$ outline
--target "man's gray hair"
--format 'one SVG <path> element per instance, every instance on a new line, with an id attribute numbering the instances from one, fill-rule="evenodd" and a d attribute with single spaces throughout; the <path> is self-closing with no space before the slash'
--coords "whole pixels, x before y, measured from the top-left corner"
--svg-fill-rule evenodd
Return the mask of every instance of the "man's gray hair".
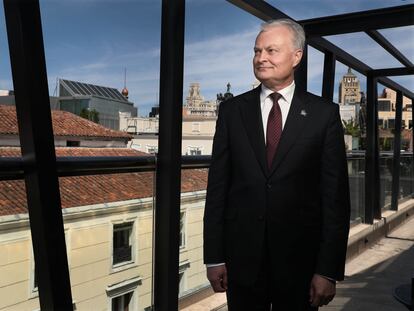
<path id="1" fill-rule="evenodd" d="M 276 27 L 283 26 L 289 28 L 293 35 L 293 45 L 296 49 L 300 49 L 302 50 L 304 49 L 305 41 L 305 33 L 303 28 L 301 25 L 290 19 L 283 18 L 283 19 L 270 20 L 262 24 L 261 25 L 261 31 L 259 32 L 267 31 L 274 27 Z"/>

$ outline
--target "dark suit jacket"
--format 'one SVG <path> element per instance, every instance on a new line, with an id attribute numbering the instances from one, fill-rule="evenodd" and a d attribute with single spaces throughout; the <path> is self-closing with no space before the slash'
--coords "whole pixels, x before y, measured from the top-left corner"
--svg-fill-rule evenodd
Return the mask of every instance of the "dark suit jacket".
<path id="1" fill-rule="evenodd" d="M 224 102 L 220 106 L 213 145 L 212 162 L 210 167 L 204 218 L 204 263 L 226 263 L 229 278 L 247 285 L 254 281 L 263 253 L 263 247 L 267 247 L 271 260 L 271 269 L 275 280 L 286 281 L 299 278 L 308 279 L 316 273 L 338 280 L 343 280 L 349 224 L 350 207 L 347 168 L 343 132 L 338 106 L 312 94 L 303 92 L 296 86 L 289 112 L 271 169 L 267 168 L 265 144 L 260 106 L 260 87 Z"/>

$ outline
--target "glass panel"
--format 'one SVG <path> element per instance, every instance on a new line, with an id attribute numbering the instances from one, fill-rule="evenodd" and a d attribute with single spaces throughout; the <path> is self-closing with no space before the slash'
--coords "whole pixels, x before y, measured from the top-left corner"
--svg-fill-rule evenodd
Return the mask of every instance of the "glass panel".
<path id="1" fill-rule="evenodd" d="M 383 209 L 390 209 L 392 190 L 392 181 L 393 161 L 393 157 L 392 153 L 380 152 L 379 166 L 380 168 L 380 207 Z"/>
<path id="2" fill-rule="evenodd" d="M 414 165 L 413 160 L 412 151 L 410 152 L 404 152 L 401 154 L 400 165 L 400 185 L 399 202 L 403 202 L 414 197 Z"/>
<path id="3" fill-rule="evenodd" d="M 351 205 L 351 222 L 356 222 L 363 221 L 364 217 L 365 195 L 365 155 L 366 101 L 365 93 L 366 85 L 366 78 L 354 70 L 346 66 L 339 62 L 336 62 L 334 98 L 334 101 L 339 103 L 341 120 L 342 120 L 344 131 L 345 146 L 347 150 L 349 182 Z"/>
<path id="4" fill-rule="evenodd" d="M 3 6 L 0 10 L 0 63 L 0 68 L 2 68 L 0 71 L 0 105 L 14 105 L 13 86 L 10 63 L 8 43 L 6 30 L 6 26 Z"/>
<path id="5" fill-rule="evenodd" d="M 360 222 L 364 220 L 365 193 L 365 156 L 364 152 L 355 152 L 351 153 L 348 153 L 348 166 L 349 184 L 350 190 L 351 212 L 351 222 Z"/>
<path id="6" fill-rule="evenodd" d="M 400 190 L 399 195 L 399 201 L 402 202 L 406 200 L 414 197 L 414 173 L 413 150 L 413 134 L 412 105 L 412 100 L 411 100 L 403 96 L 402 128 L 401 135 L 401 147 L 400 170 L 400 182 L 399 186 Z"/>
<path id="7" fill-rule="evenodd" d="M 206 188 L 208 169 L 192 169 L 190 170 L 182 170 L 181 178 L 182 182 L 181 190 L 182 192 L 180 222 L 180 245 L 179 268 L 179 287 L 180 309 L 189 310 L 196 310 L 203 304 L 202 300 L 206 298 L 206 294 L 210 288 L 206 275 L 205 266 L 203 262 L 203 220 Z M 204 300 L 204 304 L 207 303 L 213 309 L 215 303 L 217 304 L 217 298 L 211 297 L 208 301 Z"/>
<path id="8" fill-rule="evenodd" d="M 161 16 L 161 0 L 155 1 L 97 1 L 45 1 L 40 3 L 48 74 L 50 80 L 59 77 L 57 84 L 49 85 L 49 91 L 61 90 L 59 79 L 67 80 L 68 86 L 75 89 L 78 95 L 62 98 L 65 92 L 56 94 L 57 107 L 52 113 L 57 157 L 103 157 L 148 156 L 147 150 L 138 151 L 131 148 L 133 136 L 126 132 L 127 127 L 137 123 L 138 105 L 141 113 L 146 113 L 155 105 L 159 86 L 159 59 Z M 148 310 L 152 307 L 153 200 L 153 172 L 143 173 L 134 173 L 65 177 L 59 178 L 64 223 L 67 240 L 68 256 L 73 299 L 76 303 L 76 310 Z M 158 146 L 158 137 L 154 135 L 150 145 Z M 76 15 L 76 23 L 72 22 Z"/>
<path id="9" fill-rule="evenodd" d="M 379 140 L 380 160 L 380 208 L 390 208 L 392 189 L 393 154 L 394 146 L 395 113 L 396 97 L 396 93 L 392 90 L 385 87 L 379 84 L 378 89 L 379 93 L 378 98 L 378 120 L 379 118 L 378 127 Z"/>
<path id="10" fill-rule="evenodd" d="M 339 35 L 329 36 L 323 37 L 369 66 L 374 69 L 390 68 L 395 67 L 401 67 L 400 61 L 398 61 L 366 34 L 361 32 L 357 33 L 352 33 Z"/>
<path id="11" fill-rule="evenodd" d="M 253 74 L 252 62 L 255 38 L 260 28 L 261 21 L 226 1 L 187 1 L 186 13 L 184 76 L 183 95 L 182 154 L 190 156 L 211 155 L 219 104 L 232 97 L 250 90 L 258 84 Z M 220 294 L 211 295 L 211 288 L 206 277 L 206 270 L 203 260 L 203 221 L 207 175 L 207 169 L 182 170 L 180 241 L 179 272 L 179 298 L 180 310 L 191 310 L 214 309 L 219 307 L 226 302 L 225 295 Z"/>
<path id="12" fill-rule="evenodd" d="M 413 47 L 412 42 L 414 42 L 414 26 L 404 26 L 406 27 L 391 28 L 378 30 L 382 35 L 396 47 L 397 47 L 400 52 L 407 58 L 412 62 L 414 62 L 414 51 Z"/>
<path id="13" fill-rule="evenodd" d="M 0 276 L 0 310 L 35 310 L 40 308 L 39 303 L 37 283 L 37 279 L 35 275 L 35 268 L 29 219 L 27 210 L 26 191 L 24 180 L 0 180 Z M 0 162 L 3 155 L 11 156 L 10 152 L 7 147 L 0 147 Z"/>
<path id="14" fill-rule="evenodd" d="M 64 177 L 59 178 L 65 230 L 67 237 L 68 256 L 73 299 L 76 303 L 76 310 L 104 310 L 111 306 L 112 310 L 144 310 L 151 307 L 152 287 L 153 195 L 153 171 L 143 173 L 133 173 Z"/>
<path id="15" fill-rule="evenodd" d="M 308 91 L 316 95 L 321 96 L 322 94 L 322 84 L 324 65 L 324 54 L 317 50 L 309 46 L 308 47 L 308 73 L 307 77 L 308 81 Z"/>
<path id="16" fill-rule="evenodd" d="M 414 89 L 414 76 L 412 75 L 408 75 L 406 76 L 395 76 L 387 77 L 391 80 L 394 81 L 404 87 L 408 90 L 412 92 Z M 401 65 L 400 67 L 402 67 Z"/>
<path id="17" fill-rule="evenodd" d="M 49 94 L 56 94 L 57 110 L 65 110 L 82 116 L 110 129 L 120 130 L 120 112 L 135 118 L 138 114 L 138 103 L 141 114 L 147 115 L 151 108 L 157 105 L 157 94 L 159 87 L 159 56 L 161 17 L 161 0 L 142 3 L 131 1 L 123 2 L 121 6 L 115 1 L 93 2 L 86 3 L 75 1 L 48 1 L 40 3 L 41 7 L 48 75 L 51 81 L 57 81 L 49 84 Z M 60 79 L 69 80 L 72 88 L 76 88 L 76 94 L 72 99 L 61 100 L 61 95 Z M 86 107 L 78 111 L 79 100 L 85 100 Z M 90 112 L 97 113 L 97 118 L 89 118 Z M 77 24 L 72 21 L 72 16 L 76 16 Z M 74 129 L 79 127 L 69 120 Z M 88 23 L 93 15 L 94 23 Z M 125 95 L 120 94 L 125 86 Z M 67 144 L 62 142 L 62 146 Z"/>

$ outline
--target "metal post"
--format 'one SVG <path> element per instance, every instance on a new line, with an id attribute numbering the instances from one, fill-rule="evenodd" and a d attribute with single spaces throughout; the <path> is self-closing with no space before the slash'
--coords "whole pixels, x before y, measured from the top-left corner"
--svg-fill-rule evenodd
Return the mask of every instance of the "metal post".
<path id="1" fill-rule="evenodd" d="M 403 95 L 401 91 L 397 91 L 396 104 L 395 124 L 394 135 L 394 149 L 393 160 L 392 181 L 392 185 L 391 206 L 391 210 L 397 211 L 398 209 L 399 188 L 400 180 L 400 158 L 401 142 L 402 106 L 402 99 Z"/>
<path id="2" fill-rule="evenodd" d="M 335 67 L 336 63 L 335 56 L 332 52 L 326 51 L 325 50 L 324 57 L 324 61 L 323 80 L 322 93 L 322 97 L 328 100 L 329 101 L 333 101 L 334 90 L 335 76 Z"/>
<path id="3" fill-rule="evenodd" d="M 411 311 L 414 311 L 414 275 L 413 273 L 411 280 Z M 413 120 L 414 122 L 414 119 Z"/>
<path id="4" fill-rule="evenodd" d="M 412 97 L 411 99 L 411 150 L 412 154 L 411 165 L 411 197 L 414 198 L 414 100 Z M 414 288 L 413 291 L 414 293 Z"/>
<path id="5" fill-rule="evenodd" d="M 178 310 L 178 281 L 179 245 L 180 197 L 181 166 L 182 110 L 183 75 L 185 0 L 163 0 L 162 7 L 161 61 L 160 76 L 160 97 L 159 150 L 157 164 L 155 228 L 154 306 L 156 311 Z"/>
<path id="6" fill-rule="evenodd" d="M 377 120 L 378 116 L 377 111 L 377 79 L 369 73 L 367 76 L 367 100 L 366 141 L 365 166 L 365 216 L 364 223 L 372 224 L 374 218 L 378 218 L 378 213 L 381 214 L 379 203 L 379 169 L 378 134 Z"/>
<path id="7" fill-rule="evenodd" d="M 16 107 L 22 155 L 25 171 L 25 179 L 28 209 L 30 222 L 36 273 L 39 291 L 40 306 L 42 310 L 73 310 L 62 215 L 54 143 L 43 42 L 39 4 L 37 0 L 4 0 L 4 5 L 9 47 L 15 95 Z"/>
<path id="8" fill-rule="evenodd" d="M 414 199 L 414 100 L 412 97 L 411 99 L 411 106 L 412 116 L 411 121 L 412 119 L 412 129 L 411 127 L 412 135 L 412 140 L 411 144 L 412 148 L 412 165 L 411 174 L 412 179 L 411 186 L 412 191 L 411 195 Z M 413 291 L 414 293 L 414 288 Z M 414 307 L 414 302 L 413 305 Z"/>
<path id="9" fill-rule="evenodd" d="M 303 56 L 298 68 L 295 71 L 295 81 L 296 85 L 304 91 L 307 91 L 307 77 L 308 57 L 308 46 L 309 45 L 305 44 L 303 52 Z"/>

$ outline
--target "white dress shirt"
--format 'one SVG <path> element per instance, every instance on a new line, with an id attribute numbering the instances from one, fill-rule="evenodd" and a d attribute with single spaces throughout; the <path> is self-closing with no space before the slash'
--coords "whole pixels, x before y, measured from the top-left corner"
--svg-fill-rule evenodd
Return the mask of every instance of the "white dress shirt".
<path id="1" fill-rule="evenodd" d="M 267 88 L 263 83 L 261 86 L 260 100 L 264 137 L 266 143 L 267 122 L 270 111 L 273 105 L 273 101 L 270 95 L 275 92 Z M 288 114 L 291 104 L 295 88 L 295 83 L 293 80 L 290 85 L 282 89 L 277 92 L 282 96 L 278 102 L 281 110 L 282 116 L 282 130 L 283 130 Z"/>

